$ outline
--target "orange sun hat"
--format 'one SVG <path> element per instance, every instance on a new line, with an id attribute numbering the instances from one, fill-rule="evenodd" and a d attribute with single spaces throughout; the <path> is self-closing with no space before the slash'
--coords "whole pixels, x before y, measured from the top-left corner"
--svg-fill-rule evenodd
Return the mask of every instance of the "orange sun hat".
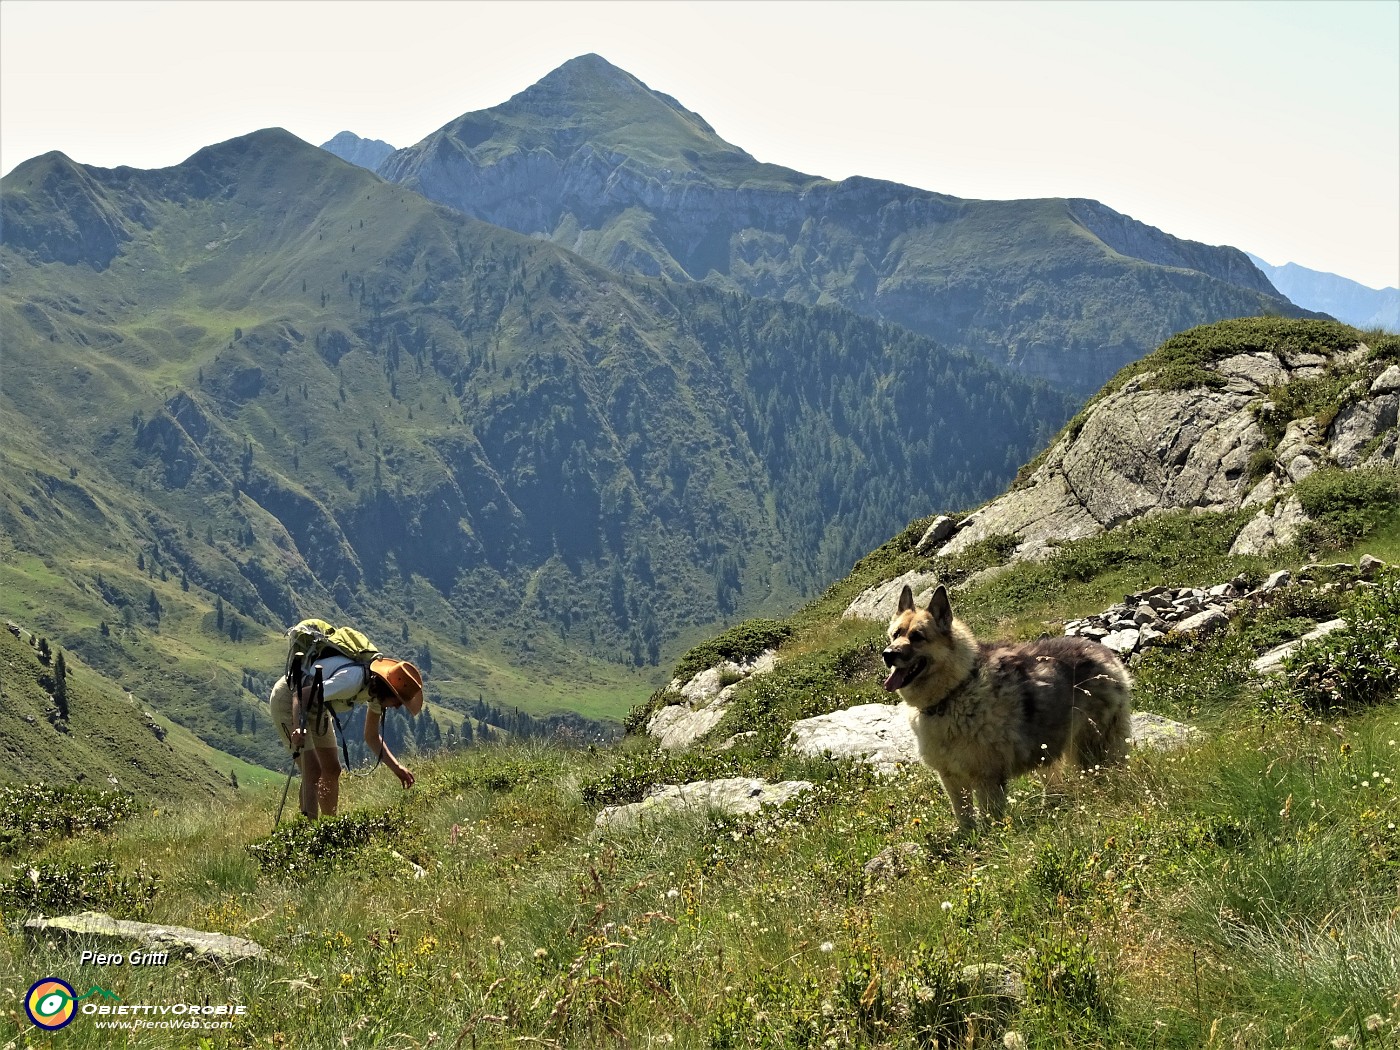
<path id="1" fill-rule="evenodd" d="M 419 714 L 424 702 L 422 676 L 417 667 L 410 662 L 385 658 L 379 658 L 372 661 L 370 669 L 372 673 L 383 679 L 398 698 L 406 711 L 411 715 Z"/>

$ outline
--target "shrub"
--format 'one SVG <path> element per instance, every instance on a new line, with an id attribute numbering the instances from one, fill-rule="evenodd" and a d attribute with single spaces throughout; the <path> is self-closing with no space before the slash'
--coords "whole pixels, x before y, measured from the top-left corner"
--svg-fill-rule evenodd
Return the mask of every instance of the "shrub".
<path id="1" fill-rule="evenodd" d="M 1392 571 L 1382 574 L 1373 587 L 1359 591 L 1343 615 L 1348 626 L 1302 646 L 1285 661 L 1285 672 L 1300 703 L 1312 710 L 1328 712 L 1346 712 L 1385 702 L 1400 694 L 1400 655 L 1396 651 L 1396 639 L 1400 637 L 1400 573 Z"/>
<path id="2" fill-rule="evenodd" d="M 135 808 L 134 796 L 123 792 L 105 792 L 74 786 L 53 786 L 37 783 L 0 785 L 0 852 L 10 852 L 25 842 L 36 840 L 50 841 L 89 831 L 105 831 L 131 816 Z"/>
<path id="3" fill-rule="evenodd" d="M 0 887 L 0 906 L 3 910 L 52 915 L 80 908 L 107 911 L 119 917 L 131 917 L 141 914 L 158 890 L 158 879 L 141 868 L 131 874 L 122 874 L 111 860 L 101 860 L 88 864 L 77 863 L 57 864 L 43 863 L 15 865 L 13 875 L 8 883 Z"/>
<path id="4" fill-rule="evenodd" d="M 1380 467 L 1356 470 L 1323 468 L 1301 480 L 1294 489 L 1301 505 L 1312 521 L 1304 531 L 1304 542 L 1315 549 L 1326 547 L 1341 548 L 1356 542 L 1393 517 L 1400 502 L 1400 472 L 1393 468 Z"/>
<path id="5" fill-rule="evenodd" d="M 655 750 L 624 752 L 609 770 L 582 786 L 581 795 L 583 802 L 589 805 L 614 805 L 641 801 L 652 786 L 667 783 L 684 783 L 692 780 L 741 775 L 740 765 L 736 756 L 693 752 L 674 753 Z"/>
<path id="6" fill-rule="evenodd" d="M 410 834 L 401 811 L 375 814 L 365 812 L 313 821 L 297 820 L 280 827 L 264 840 L 248 845 L 248 852 L 256 859 L 264 873 L 283 880 L 300 881 L 309 875 L 325 874 L 359 857 L 362 851 L 373 843 L 407 845 Z"/>

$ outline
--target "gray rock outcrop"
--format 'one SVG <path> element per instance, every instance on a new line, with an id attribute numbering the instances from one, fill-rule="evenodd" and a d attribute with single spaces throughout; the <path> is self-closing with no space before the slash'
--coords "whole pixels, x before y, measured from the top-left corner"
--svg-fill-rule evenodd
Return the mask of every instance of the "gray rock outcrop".
<path id="1" fill-rule="evenodd" d="M 882 773 L 889 774 L 919 761 L 916 741 L 909 725 L 909 708 L 902 703 L 892 704 L 872 703 L 835 711 L 794 722 L 789 734 L 788 745 L 796 754 L 816 758 L 827 756 L 835 759 L 854 760 L 874 767 Z"/>
<path id="2" fill-rule="evenodd" d="M 1011 560 L 1048 558 L 1058 544 L 1089 537 L 1152 514 L 1176 510 L 1232 511 L 1257 504 L 1259 512 L 1238 537 L 1235 553 L 1263 553 L 1296 540 L 1307 518 L 1290 488 L 1324 466 L 1354 467 L 1400 463 L 1400 367 L 1379 362 L 1363 343 L 1344 353 L 1279 350 L 1236 354 L 1210 363 L 1219 388 L 1161 389 L 1154 371 L 1138 373 L 1091 404 L 1079 424 L 1062 435 L 1024 484 L 995 499 L 964 519 L 935 554 L 950 558 L 991 537 L 1011 535 L 1018 541 Z M 1324 427 L 1313 415 L 1287 421 L 1275 443 L 1266 422 L 1277 409 L 1269 397 L 1287 384 L 1328 374 L 1349 374 L 1356 370 L 1363 376 L 1340 395 L 1341 404 Z"/>
<path id="3" fill-rule="evenodd" d="M 780 805 L 813 788 L 813 783 L 806 781 L 785 781 L 775 783 L 755 778 L 726 778 L 684 784 L 659 786 L 640 802 L 606 807 L 595 817 L 595 828 L 600 829 L 632 826 L 648 819 L 660 819 L 682 812 L 704 813 L 714 811 L 729 815 L 752 815 L 765 806 Z"/>
<path id="4" fill-rule="evenodd" d="M 885 622 L 891 619 L 897 609 L 899 596 L 904 586 L 909 586 L 913 592 L 917 602 L 926 603 L 938 581 L 936 574 L 929 572 L 909 571 L 892 580 L 866 589 L 850 603 L 842 615 L 845 619 L 858 619 Z"/>
<path id="5" fill-rule="evenodd" d="M 683 684 L 673 679 L 667 690 L 683 698 L 681 702 L 667 705 L 657 710 L 647 722 L 646 732 L 667 750 L 679 750 L 690 746 L 710 732 L 726 715 L 737 684 L 746 678 L 771 671 L 776 664 L 776 650 L 767 650 L 750 661 L 724 661 L 699 673 Z"/>
<path id="6" fill-rule="evenodd" d="M 116 919 L 104 913 L 84 912 L 76 914 L 27 920 L 23 929 L 29 937 L 50 937 L 111 945 L 117 949 L 134 946 L 149 952 L 169 952 L 172 956 L 228 965 L 247 962 L 271 961 L 271 957 L 262 946 L 248 939 L 176 926 Z"/>

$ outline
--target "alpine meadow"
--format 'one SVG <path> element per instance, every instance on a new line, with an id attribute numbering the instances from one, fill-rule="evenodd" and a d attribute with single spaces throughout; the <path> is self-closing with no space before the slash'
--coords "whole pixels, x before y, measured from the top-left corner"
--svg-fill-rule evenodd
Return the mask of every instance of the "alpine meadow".
<path id="1" fill-rule="evenodd" d="M 169 169 L 97 168 L 48 152 L 0 180 L 0 748 L 0 1047 L 615 1048 L 1400 1048 L 1400 337 L 1298 308 L 1243 251 L 1180 240 L 1091 200 L 973 201 L 859 177 L 836 183 L 757 161 L 680 103 L 595 55 L 581 55 L 497 108 L 467 114 L 402 150 L 346 132 L 319 148 L 274 127 L 208 146 Z M 1020 651 L 1047 637 L 1132 677 L 1132 733 L 1125 762 L 1079 769 L 1042 762 L 960 826 L 889 682 L 888 624 L 942 587 L 968 631 Z M 427 704 L 416 717 L 387 708 L 382 739 L 413 771 L 402 790 L 348 722 L 339 815 L 305 820 L 267 697 L 284 671 L 289 627 L 311 617 L 354 628 L 422 671 Z"/>

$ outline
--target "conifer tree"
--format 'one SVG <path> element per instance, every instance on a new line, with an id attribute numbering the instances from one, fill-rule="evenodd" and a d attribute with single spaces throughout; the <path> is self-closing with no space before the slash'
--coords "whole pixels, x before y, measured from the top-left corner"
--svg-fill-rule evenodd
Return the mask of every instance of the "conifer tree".
<path id="1" fill-rule="evenodd" d="M 63 653 L 59 650 L 55 663 L 55 700 L 60 718 L 67 722 L 69 716 L 69 706 L 67 688 L 67 669 L 66 660 Z"/>

